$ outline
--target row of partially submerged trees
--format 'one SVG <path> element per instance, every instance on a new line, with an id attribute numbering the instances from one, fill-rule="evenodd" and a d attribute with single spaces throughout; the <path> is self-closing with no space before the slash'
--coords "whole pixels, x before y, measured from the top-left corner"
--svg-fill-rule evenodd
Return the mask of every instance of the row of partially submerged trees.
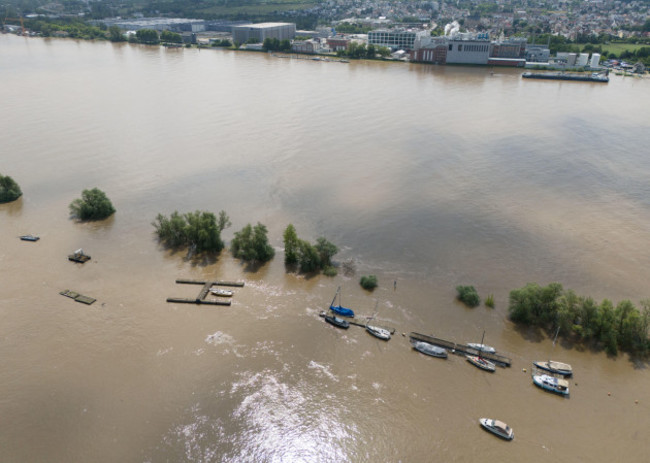
<path id="1" fill-rule="evenodd" d="M 509 318 L 514 322 L 524 325 L 538 327 L 582 342 L 604 347 L 609 354 L 616 355 L 619 349 L 636 355 L 647 355 L 650 351 L 650 340 L 647 333 L 650 328 L 650 299 L 641 300 L 641 311 L 629 300 L 624 300 L 615 305 L 606 299 L 599 304 L 590 297 L 578 296 L 572 289 L 565 290 L 559 282 L 541 286 L 535 283 L 530 283 L 523 287 L 511 291 L 509 297 Z M 171 247 L 189 247 L 196 252 L 221 252 L 225 246 L 220 234 L 232 224 L 225 210 L 216 215 L 202 210 L 181 214 L 175 211 L 169 217 L 159 214 L 152 224 L 160 240 Z M 338 248 L 324 237 L 320 237 L 314 244 L 299 238 L 293 225 L 289 224 L 283 232 L 285 263 L 288 268 L 294 268 L 306 274 L 321 271 L 330 277 L 338 273 L 332 263 L 332 257 L 338 252 Z M 251 263 L 263 263 L 273 259 L 275 251 L 268 241 L 267 227 L 258 222 L 255 226 L 248 224 L 235 234 L 229 249 L 235 257 Z M 102 190 L 95 188 L 83 191 L 81 198 L 73 200 L 69 207 L 71 215 L 82 220 L 100 220 L 113 214 L 115 210 L 111 202 Z M 11 177 L 0 175 L 0 203 L 14 201 L 22 195 L 20 187 Z M 481 302 L 474 286 L 457 286 L 458 298 L 469 306 L 476 306 Z M 376 276 L 370 275 L 361 277 L 360 284 L 368 290 L 377 286 Z M 486 299 L 486 305 L 493 306 L 493 297 L 489 295 L 490 304 Z"/>
<path id="2" fill-rule="evenodd" d="M 198 211 L 181 214 L 175 211 L 168 217 L 159 213 L 152 224 L 159 239 L 170 247 L 186 246 L 197 252 L 220 252 L 226 246 L 221 238 L 222 231 L 231 226 L 230 219 L 224 210 L 217 215 L 206 211 Z M 323 237 L 318 238 L 315 244 L 299 238 L 293 225 L 289 224 L 283 234 L 285 253 L 285 264 L 290 267 L 296 267 L 300 272 L 307 273 L 321 271 L 330 276 L 336 275 L 336 270 L 332 265 L 332 257 L 339 251 L 336 246 Z M 259 222 L 255 225 L 248 224 L 235 234 L 230 244 L 230 250 L 235 257 L 251 263 L 265 263 L 274 257 L 275 251 L 268 241 L 268 228 Z"/>

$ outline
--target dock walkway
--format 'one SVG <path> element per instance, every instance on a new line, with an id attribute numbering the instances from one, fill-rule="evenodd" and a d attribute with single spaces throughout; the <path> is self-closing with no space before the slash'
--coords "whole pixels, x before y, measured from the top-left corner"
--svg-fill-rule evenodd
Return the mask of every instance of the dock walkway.
<path id="1" fill-rule="evenodd" d="M 410 342 L 419 341 L 423 341 L 446 349 L 450 352 L 460 355 L 479 355 L 479 351 L 464 344 L 460 344 L 432 336 L 414 332 L 409 333 Z M 505 356 L 495 353 L 480 352 L 480 356 L 502 367 L 511 367 L 512 360 Z"/>
<path id="2" fill-rule="evenodd" d="M 207 300 L 206 298 L 209 293 L 210 287 L 215 286 L 244 287 L 244 282 L 224 281 L 220 280 L 214 281 L 208 281 L 185 279 L 177 279 L 176 284 L 184 284 L 203 285 L 203 286 L 196 298 L 192 299 L 184 298 L 167 298 L 165 302 L 174 303 L 185 303 L 210 305 L 231 306 L 231 300 Z"/>

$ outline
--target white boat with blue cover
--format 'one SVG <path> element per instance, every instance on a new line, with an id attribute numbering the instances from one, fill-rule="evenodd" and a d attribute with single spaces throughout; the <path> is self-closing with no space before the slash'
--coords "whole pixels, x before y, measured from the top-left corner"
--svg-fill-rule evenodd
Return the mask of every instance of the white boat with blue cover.
<path id="1" fill-rule="evenodd" d="M 533 375 L 533 381 L 535 385 L 547 391 L 563 395 L 569 395 L 569 385 L 568 381 L 544 374 L 545 375 Z"/>

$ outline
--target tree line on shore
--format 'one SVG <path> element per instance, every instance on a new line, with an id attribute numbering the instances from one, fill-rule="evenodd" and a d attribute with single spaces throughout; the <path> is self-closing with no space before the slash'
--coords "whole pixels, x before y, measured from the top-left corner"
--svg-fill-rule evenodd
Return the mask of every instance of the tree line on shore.
<path id="1" fill-rule="evenodd" d="M 634 355 L 647 355 L 650 351 L 650 340 L 647 335 L 650 324 L 650 299 L 641 300 L 641 311 L 629 300 L 620 301 L 616 306 L 607 298 L 599 304 L 590 297 L 578 296 L 572 289 L 564 289 L 560 283 L 552 283 L 546 286 L 541 286 L 535 283 L 530 283 L 525 286 L 510 292 L 508 313 L 511 320 L 522 325 L 542 328 L 551 333 L 557 330 L 560 335 L 605 349 L 608 354 L 615 355 L 621 350 Z"/>

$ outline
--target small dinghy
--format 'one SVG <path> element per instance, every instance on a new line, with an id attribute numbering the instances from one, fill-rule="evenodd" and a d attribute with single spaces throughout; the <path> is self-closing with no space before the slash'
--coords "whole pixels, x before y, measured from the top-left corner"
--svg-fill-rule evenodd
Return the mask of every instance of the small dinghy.
<path id="1" fill-rule="evenodd" d="M 24 241 L 30 241 L 35 242 L 39 240 L 40 238 L 40 237 L 33 235 L 29 234 L 31 235 L 24 235 L 20 236 L 20 239 Z"/>
<path id="2" fill-rule="evenodd" d="M 217 288 L 212 288 L 209 290 L 212 295 L 223 297 L 229 297 L 233 296 L 233 292 L 234 291 Z"/>

